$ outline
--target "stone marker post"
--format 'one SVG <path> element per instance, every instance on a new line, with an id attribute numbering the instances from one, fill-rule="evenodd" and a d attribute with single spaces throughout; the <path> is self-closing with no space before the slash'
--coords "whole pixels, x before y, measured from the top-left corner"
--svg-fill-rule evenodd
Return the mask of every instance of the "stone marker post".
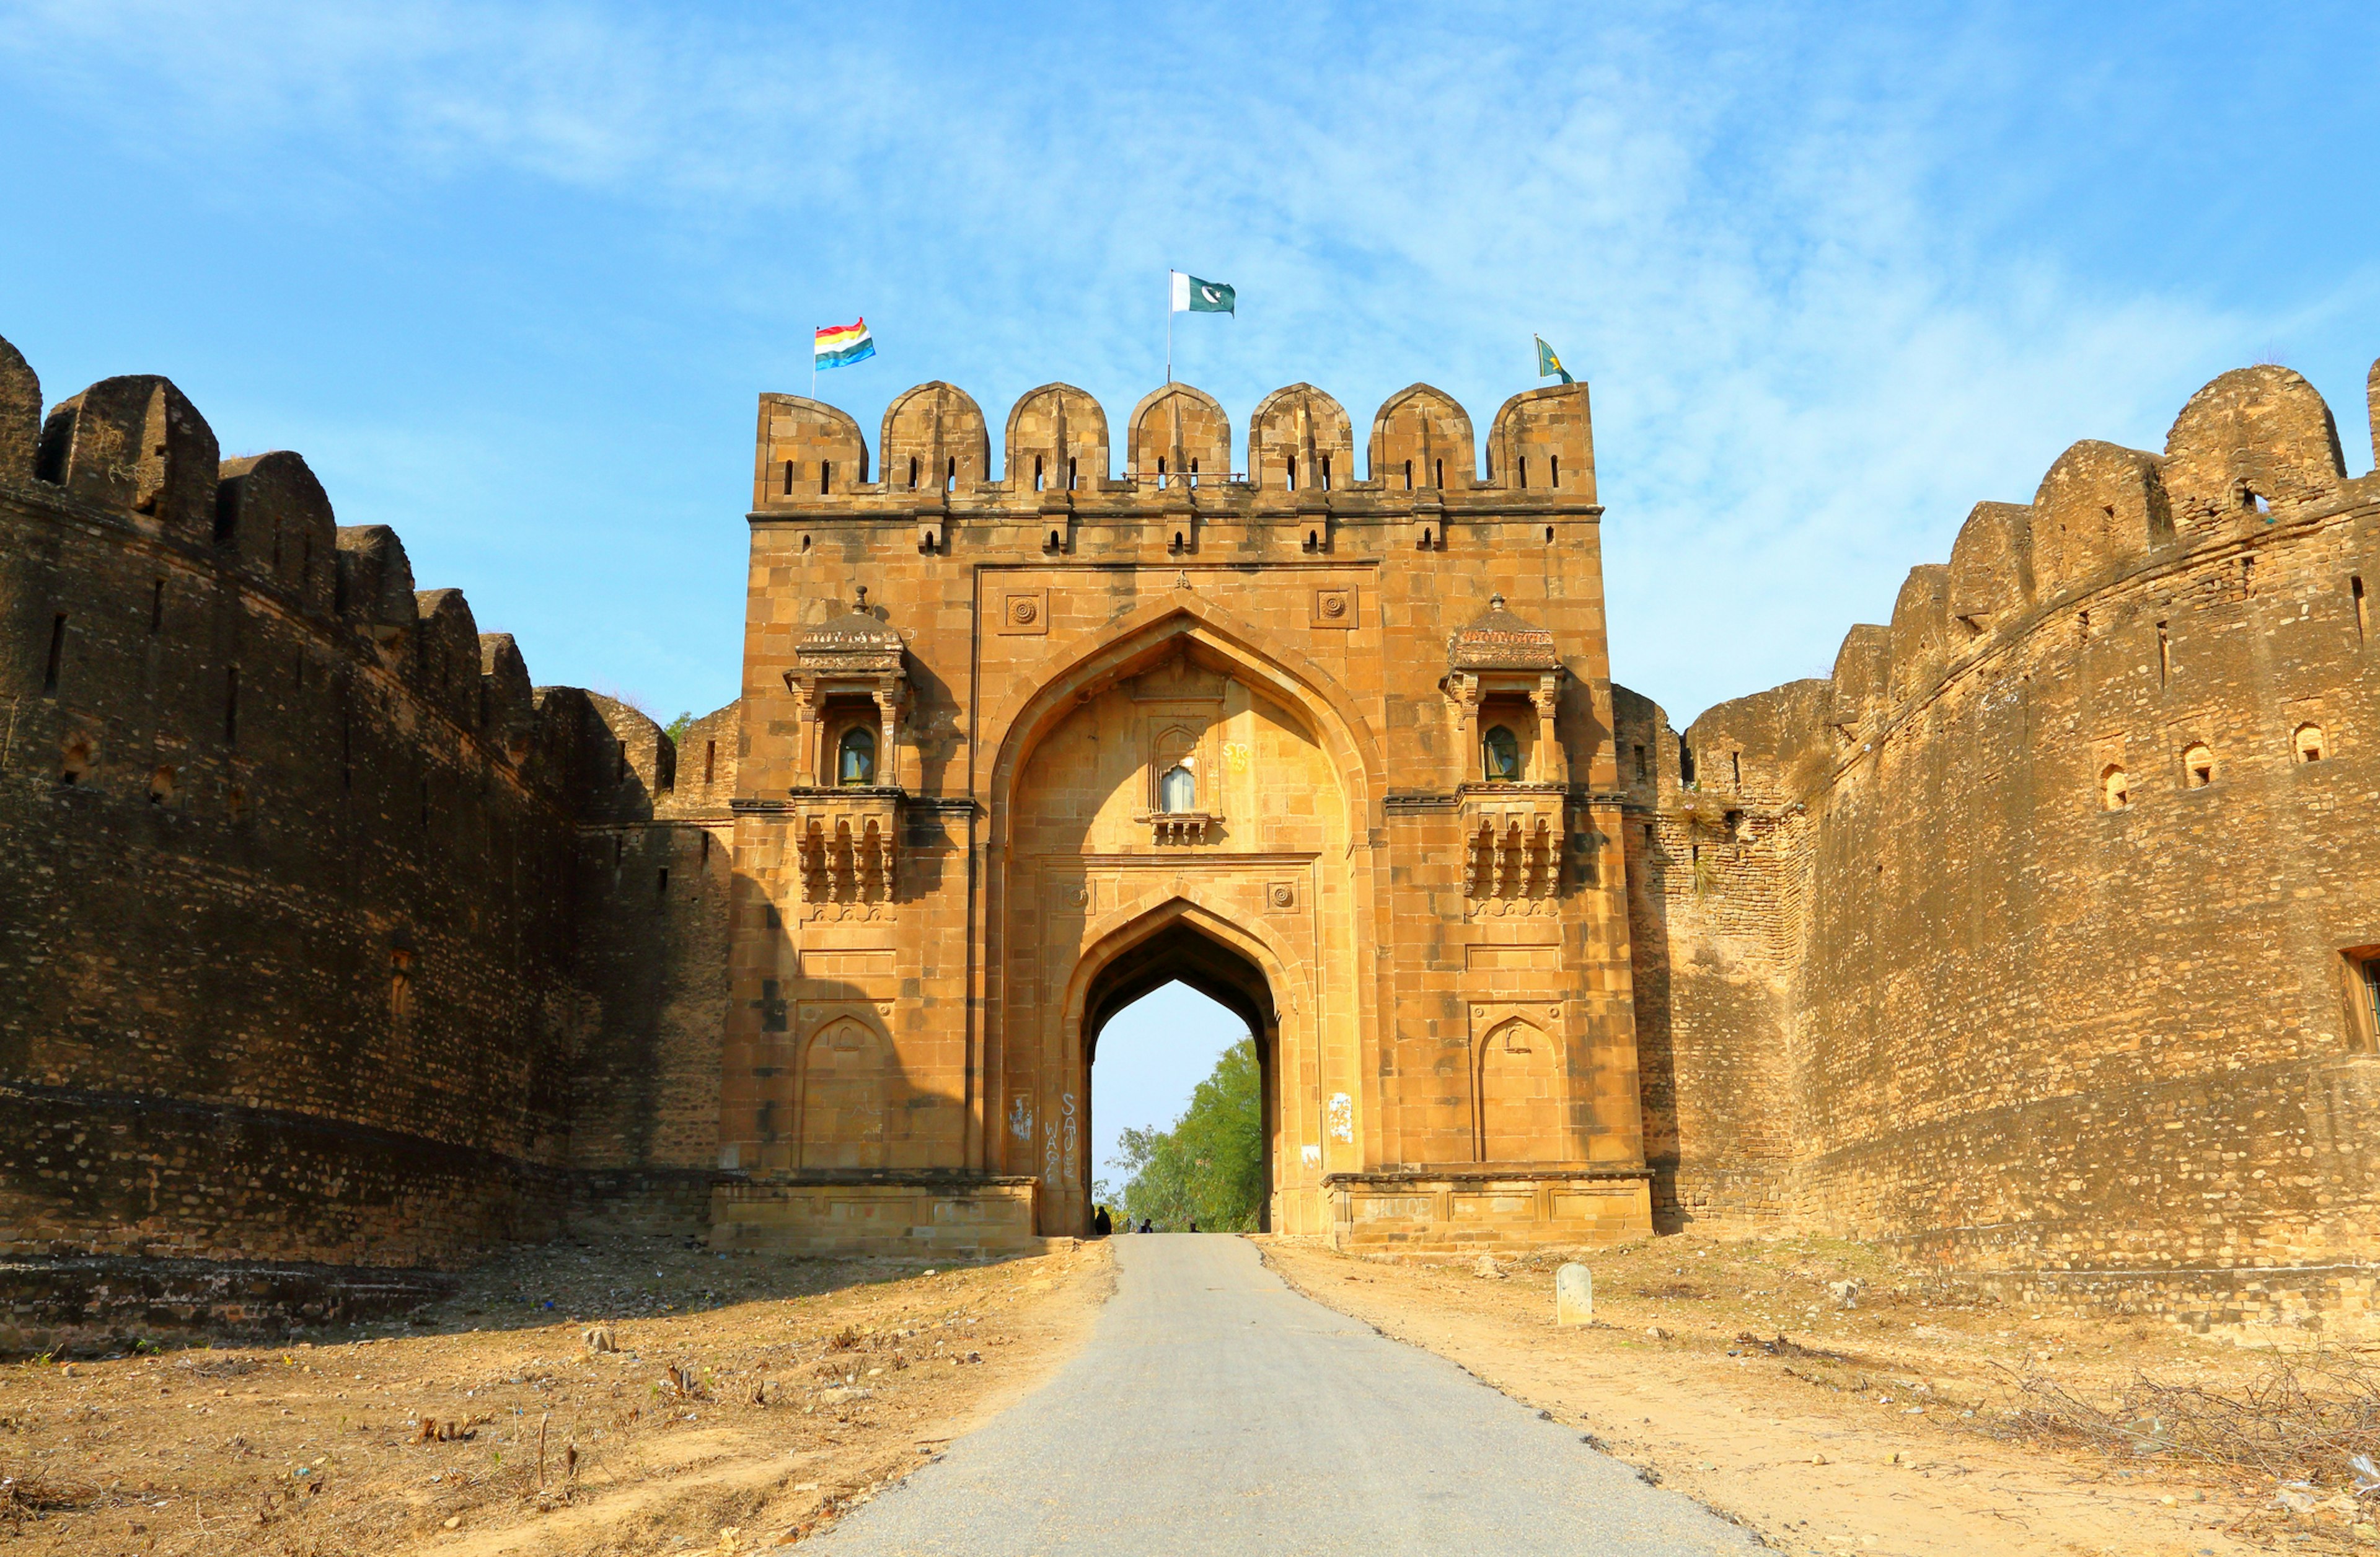
<path id="1" fill-rule="evenodd" d="M 1593 1321 L 1593 1283 L 1591 1271 L 1584 1263 L 1564 1263 L 1557 1271 L 1555 1289 L 1558 1325 L 1587 1324 Z"/>

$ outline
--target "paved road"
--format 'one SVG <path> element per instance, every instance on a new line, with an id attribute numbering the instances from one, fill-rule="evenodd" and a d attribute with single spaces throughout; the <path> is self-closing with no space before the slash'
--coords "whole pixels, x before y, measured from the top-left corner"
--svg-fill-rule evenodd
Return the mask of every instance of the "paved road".
<path id="1" fill-rule="evenodd" d="M 1116 1237 L 1119 1285 L 1086 1347 L 1043 1387 L 801 1551 L 810 1557 L 1059 1557 L 1062 1554 L 1348 1554 L 1593 1553 L 1599 1557 L 1663 1557 L 1755 1551 L 1750 1538 L 1680 1495 L 1645 1486 L 1632 1470 L 1431 1354 L 1404 1345 L 1291 1292 L 1238 1237 L 1159 1235 Z"/>

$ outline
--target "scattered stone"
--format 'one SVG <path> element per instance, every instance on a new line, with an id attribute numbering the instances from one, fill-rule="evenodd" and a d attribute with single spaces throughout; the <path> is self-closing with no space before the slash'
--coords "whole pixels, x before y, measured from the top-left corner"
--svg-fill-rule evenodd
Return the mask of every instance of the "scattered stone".
<path id="1" fill-rule="evenodd" d="M 581 1338 L 585 1351 L 592 1356 L 616 1352 L 618 1348 L 613 1332 L 609 1326 L 598 1324 L 588 1328 Z"/>

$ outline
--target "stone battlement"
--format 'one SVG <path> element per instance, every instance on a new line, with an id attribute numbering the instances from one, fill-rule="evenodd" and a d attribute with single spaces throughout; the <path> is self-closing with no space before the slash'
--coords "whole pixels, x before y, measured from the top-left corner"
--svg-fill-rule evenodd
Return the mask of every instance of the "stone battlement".
<path id="1" fill-rule="evenodd" d="M 418 590 L 402 541 L 385 527 L 342 527 L 304 458 L 285 451 L 225 460 L 205 418 L 168 379 L 108 378 L 47 411 L 31 368 L 0 341 L 0 1087 L 20 1100 L 0 1129 L 0 1255 L 18 1261 L 162 1259 L 405 1268 L 453 1266 L 496 1241 L 552 1228 L 591 1174 L 686 1198 L 664 1180 L 691 1174 L 698 1209 L 712 1150 L 701 1110 L 674 1096 L 665 1036 L 677 1016 L 719 997 L 678 966 L 724 916 L 726 800 L 736 770 L 732 707 L 698 726 L 700 771 L 679 794 L 674 745 L 643 713 L 576 687 L 535 687 L 512 637 L 481 632 L 459 590 Z"/>
<path id="2" fill-rule="evenodd" d="M 1793 1218 L 1852 1235 L 1885 1239 L 2046 1302 L 2061 1292 L 2223 1325 L 2260 1320 L 2359 1324 L 2373 1195 L 2369 1111 L 2380 1094 L 2377 854 L 2359 820 L 2377 775 L 2367 583 L 2380 584 L 2380 477 L 2350 478 L 2328 407 L 2297 373 L 2264 366 L 2224 374 L 2189 400 L 2159 455 L 2082 442 L 2055 462 L 2030 504 L 1978 504 L 1944 564 L 1912 570 L 1888 625 L 1852 627 L 1831 675 L 1713 707 L 1678 738 L 1649 701 L 1615 691 L 1628 805 L 1649 1148 L 1670 1218 Z M 2208 1269 L 2259 1271 L 2254 1303 L 2216 1295 Z"/>
<path id="3" fill-rule="evenodd" d="M 1426 532 L 1396 537 L 1406 545 L 1443 546 L 1439 515 L 1538 517 L 1552 525 L 1599 516 L 1587 389 L 1584 383 L 1530 390 L 1509 398 L 1491 423 L 1482 468 L 1470 417 L 1449 395 L 1421 383 L 1392 395 L 1374 415 L 1360 478 L 1349 416 L 1333 397 L 1304 383 L 1275 391 L 1257 405 L 1236 469 L 1229 417 L 1208 394 L 1184 383 L 1168 384 L 1142 398 L 1126 421 L 1123 475 L 1114 475 L 1106 412 L 1084 391 L 1057 383 L 1024 395 L 1006 418 L 1001 474 L 993 474 L 988 422 L 972 397 L 938 381 L 897 395 L 883 416 L 875 467 L 856 420 L 822 401 L 774 394 L 760 397 L 752 517 L 757 521 L 825 513 L 851 520 L 916 524 L 922 552 L 948 549 L 947 524 L 981 533 L 979 544 L 1062 553 L 1075 544 L 1075 524 L 1142 526 L 1167 551 L 1196 550 L 1198 525 L 1263 526 L 1292 550 L 1326 550 L 1335 528 L 1422 524 Z M 1238 545 L 1263 545 L 1264 536 L 1251 532 Z"/>

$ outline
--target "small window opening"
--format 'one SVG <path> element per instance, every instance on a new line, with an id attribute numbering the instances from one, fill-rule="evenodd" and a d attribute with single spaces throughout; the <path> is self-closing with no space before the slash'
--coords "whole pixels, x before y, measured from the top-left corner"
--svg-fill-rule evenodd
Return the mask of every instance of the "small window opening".
<path id="1" fill-rule="evenodd" d="M 1053 529 L 1049 531 L 1045 542 L 1045 552 L 1055 553 L 1062 550 L 1062 541 L 1059 531 Z"/>
<path id="2" fill-rule="evenodd" d="M 1160 809 L 1166 814 L 1183 814 L 1194 812 L 1196 807 L 1196 782 L 1195 773 L 1186 763 L 1178 763 L 1166 771 L 1160 782 Z"/>
<path id="3" fill-rule="evenodd" d="M 832 461 L 821 461 L 820 465 L 820 494 L 824 495 L 830 493 L 832 469 Z"/>
<path id="4" fill-rule="evenodd" d="M 667 867 L 658 869 L 656 894 L 658 898 L 665 900 L 668 893 L 670 873 Z"/>
<path id="5" fill-rule="evenodd" d="M 2193 789 L 2204 788 L 2211 785 L 2214 775 L 2214 760 L 2210 748 L 2202 743 L 2194 743 L 2186 748 L 2183 756 L 2186 787 Z"/>
<path id="6" fill-rule="evenodd" d="M 2353 576 L 2350 580 L 2358 645 L 2362 646 L 2366 639 L 2368 623 L 2366 599 L 2363 582 L 2359 576 Z"/>
<path id="7" fill-rule="evenodd" d="M 954 492 L 956 472 L 956 465 L 955 456 L 949 458 L 947 466 L 944 486 L 945 493 Z"/>
<path id="8" fill-rule="evenodd" d="M 1313 552 L 1320 550 L 1320 535 L 1318 529 L 1309 529 L 1305 542 L 1305 551 Z"/>
<path id="9" fill-rule="evenodd" d="M 844 732 L 839 742 L 838 784 L 851 786 L 872 786 L 875 782 L 877 757 L 877 739 L 875 732 L 865 725 L 855 725 Z"/>
<path id="10" fill-rule="evenodd" d="M 88 736 L 78 736 L 69 738 L 62 748 L 58 780 L 62 785 L 78 785 L 90 774 L 92 765 L 92 748 Z"/>
<path id="11" fill-rule="evenodd" d="M 1556 532 L 1554 527 L 1548 525 L 1545 529 L 1544 535 L 1545 542 L 1549 545 L 1554 543 Z"/>
<path id="12" fill-rule="evenodd" d="M 2111 764 L 2103 770 L 2100 779 L 2100 792 L 2104 810 L 2114 811 L 2128 809 L 2131 803 L 2128 773 L 2120 765 Z"/>
<path id="13" fill-rule="evenodd" d="M 1679 765 L 1681 784 L 1690 786 L 1694 785 L 1696 778 L 1694 755 L 1682 734 L 1678 738 Z"/>
<path id="14" fill-rule="evenodd" d="M 1069 457 L 1067 464 L 1067 490 L 1073 491 L 1078 488 L 1077 461 L 1075 457 Z"/>
<path id="15" fill-rule="evenodd" d="M 392 950 L 390 963 L 389 1006 L 392 1020 L 401 1024 L 409 1019 L 413 1006 L 413 954 L 407 949 Z"/>
<path id="16" fill-rule="evenodd" d="M 1521 777 L 1520 750 L 1517 737 L 1510 728 L 1500 724 L 1490 728 L 1482 736 L 1482 774 L 1488 782 L 1515 782 Z"/>
<path id="17" fill-rule="evenodd" d="M 149 802 L 153 806 L 165 806 L 172 802 L 175 792 L 175 770 L 169 766 L 159 766 L 152 773 L 149 793 Z"/>
<path id="18" fill-rule="evenodd" d="M 1642 829 L 1645 850 L 1649 854 L 1656 847 L 1656 835 L 1654 824 L 1646 823 Z"/>
<path id="19" fill-rule="evenodd" d="M 1522 490 L 1525 490 L 1528 484 L 1527 476 L 1528 460 L 1524 455 L 1517 459 L 1515 468 L 1516 473 L 1517 487 Z"/>
<path id="20" fill-rule="evenodd" d="M 1408 491 L 1413 490 L 1413 462 L 1409 459 L 1403 462 L 1403 472 L 1404 489 Z"/>
<path id="21" fill-rule="evenodd" d="M 1286 462 L 1285 468 L 1286 489 L 1293 492 L 1296 490 L 1296 458 L 1291 456 Z"/>
<path id="22" fill-rule="evenodd" d="M 1549 485 L 1554 488 L 1560 488 L 1560 470 L 1558 456 L 1549 456 L 1550 477 Z"/>
<path id="23" fill-rule="evenodd" d="M 2325 732 L 2319 724 L 2308 723 L 2299 726 L 2294 735 L 2293 748 L 2298 762 L 2310 763 L 2324 760 L 2327 754 Z"/>
<path id="24" fill-rule="evenodd" d="M 67 614 L 61 613 L 55 614 L 46 660 L 42 688 L 45 695 L 55 695 L 59 688 L 67 622 Z"/>
<path id="25" fill-rule="evenodd" d="M 1443 459 L 1434 461 L 1433 488 L 1442 489 L 1444 485 L 1443 469 Z"/>
<path id="26" fill-rule="evenodd" d="M 161 578 L 153 583 L 149 631 L 153 636 L 162 632 L 165 582 Z"/>
<path id="27" fill-rule="evenodd" d="M 909 462 L 909 476 L 908 482 L 909 490 L 916 491 L 918 486 L 920 471 L 920 460 L 917 456 L 912 456 Z"/>
<path id="28" fill-rule="evenodd" d="M 801 550 L 806 553 L 811 548 L 812 539 L 810 535 L 805 533 L 801 538 L 800 546 Z"/>
<path id="29" fill-rule="evenodd" d="M 1167 462 L 1164 456 L 1160 456 L 1157 463 L 1158 473 L 1161 480 L 1167 473 Z"/>
<path id="30" fill-rule="evenodd" d="M 705 742 L 704 785 L 709 787 L 714 781 L 717 743 L 715 739 Z"/>
<path id="31" fill-rule="evenodd" d="M 783 463 L 783 484 L 782 491 L 783 495 L 790 496 L 794 489 L 795 478 L 795 461 L 788 459 Z"/>
<path id="32" fill-rule="evenodd" d="M 1190 484 L 1195 488 L 1198 483 L 1198 479 L 1200 472 L 1198 460 L 1195 456 L 1191 461 L 1189 469 Z"/>
<path id="33" fill-rule="evenodd" d="M 1331 483 L 1330 456 L 1324 455 L 1319 457 L 1319 467 L 1320 485 L 1323 490 L 1330 490 Z"/>
<path id="34" fill-rule="evenodd" d="M 616 761 L 615 783 L 625 784 L 628 778 L 630 766 L 628 752 L 624 742 L 616 748 Z"/>
<path id="35" fill-rule="evenodd" d="M 2170 672 L 2170 644 L 2168 622 L 2161 621 L 2156 624 L 2159 679 L 2161 687 L 2168 682 Z"/>
<path id="36" fill-rule="evenodd" d="M 1033 491 L 1039 492 L 1044 490 L 1044 461 L 1042 456 L 1036 455 L 1034 462 Z"/>
<path id="37" fill-rule="evenodd" d="M 706 830 L 700 833 L 700 859 L 706 866 L 711 854 L 713 841 L 710 833 Z"/>
<path id="38" fill-rule="evenodd" d="M 1646 748 L 1640 744 L 1633 747 L 1634 770 L 1636 780 L 1643 781 L 1649 777 Z"/>
<path id="39" fill-rule="evenodd" d="M 239 673 L 236 665 L 226 671 L 226 696 L 225 709 L 225 741 L 226 745 L 236 744 L 238 730 L 239 689 Z"/>
<path id="40" fill-rule="evenodd" d="M 2380 1053 L 2380 947 L 2362 947 L 2343 953 L 2350 1005 L 2350 1043 L 2355 1052 L 2368 1054 Z"/>
<path id="41" fill-rule="evenodd" d="M 1740 792 L 1742 788 L 1741 751 L 1732 751 L 1730 755 L 1732 784 L 1733 788 Z"/>

